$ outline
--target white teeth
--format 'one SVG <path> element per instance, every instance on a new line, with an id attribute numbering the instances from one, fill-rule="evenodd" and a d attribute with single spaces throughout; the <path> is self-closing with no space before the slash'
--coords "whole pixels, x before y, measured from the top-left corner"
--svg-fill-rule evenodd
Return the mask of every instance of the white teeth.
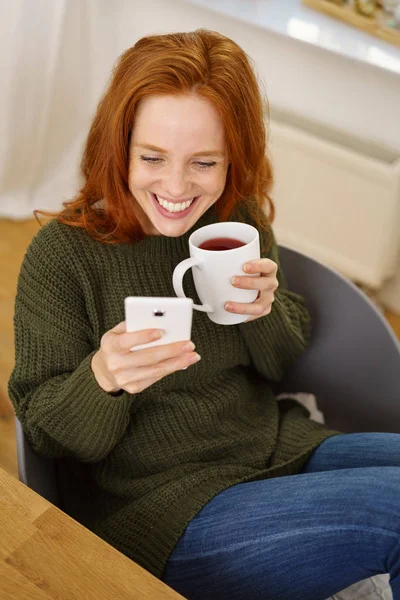
<path id="1" fill-rule="evenodd" d="M 155 196 L 160 205 L 167 210 L 172 213 L 178 212 L 182 211 L 186 209 L 190 206 L 194 199 L 194 198 L 185 202 L 179 203 L 175 203 L 169 202 L 159 197 L 155 194 Z"/>

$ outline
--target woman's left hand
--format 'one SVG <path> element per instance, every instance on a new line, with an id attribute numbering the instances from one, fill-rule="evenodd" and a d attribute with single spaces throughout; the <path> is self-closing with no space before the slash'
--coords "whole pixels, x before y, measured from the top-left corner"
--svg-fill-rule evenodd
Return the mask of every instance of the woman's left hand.
<path id="1" fill-rule="evenodd" d="M 243 266 L 243 270 L 250 275 L 255 275 L 260 274 L 260 276 L 249 277 L 247 276 L 235 276 L 232 280 L 232 285 L 238 288 L 255 290 L 259 291 L 257 298 L 253 303 L 241 303 L 228 301 L 225 305 L 225 310 L 237 314 L 246 314 L 250 315 L 246 322 L 251 321 L 269 314 L 272 308 L 272 304 L 275 298 L 274 294 L 279 284 L 276 275 L 277 275 L 278 265 L 273 261 L 267 258 L 263 258 L 258 260 L 248 262 Z"/>

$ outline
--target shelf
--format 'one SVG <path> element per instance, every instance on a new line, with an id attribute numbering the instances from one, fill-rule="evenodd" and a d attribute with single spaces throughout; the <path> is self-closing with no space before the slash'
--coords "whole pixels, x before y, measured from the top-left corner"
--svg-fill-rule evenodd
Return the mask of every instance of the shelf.
<path id="1" fill-rule="evenodd" d="M 387 27 L 379 23 L 379 16 L 380 12 L 378 9 L 375 18 L 370 18 L 357 13 L 355 9 L 348 5 L 338 5 L 331 1 L 327 0 L 303 0 L 303 4 L 307 7 L 311 8 L 342 21 L 361 30 L 385 41 L 400 47 L 400 31 Z"/>

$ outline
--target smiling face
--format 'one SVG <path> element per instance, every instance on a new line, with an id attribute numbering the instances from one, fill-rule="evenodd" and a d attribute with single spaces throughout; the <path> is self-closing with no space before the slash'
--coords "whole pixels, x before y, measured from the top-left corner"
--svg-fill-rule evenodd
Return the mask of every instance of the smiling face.
<path id="1" fill-rule="evenodd" d="M 147 235 L 163 235 L 171 237 L 181 236 L 190 229 L 207 210 L 211 206 L 215 203 L 224 191 L 229 161 L 227 154 L 223 124 L 215 108 L 207 101 L 193 94 L 176 96 L 150 96 L 141 101 L 137 111 L 131 140 L 129 174 L 129 186 L 134 198 L 138 219 Z"/>

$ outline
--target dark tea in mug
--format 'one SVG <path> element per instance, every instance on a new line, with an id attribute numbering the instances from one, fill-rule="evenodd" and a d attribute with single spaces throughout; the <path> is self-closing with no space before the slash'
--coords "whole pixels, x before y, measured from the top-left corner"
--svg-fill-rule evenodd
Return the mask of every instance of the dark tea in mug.
<path id="1" fill-rule="evenodd" d="M 224 237 L 215 238 L 205 241 L 199 245 L 200 249 L 212 251 L 222 251 L 229 250 L 241 247 L 246 245 L 246 243 L 236 239 Z"/>

